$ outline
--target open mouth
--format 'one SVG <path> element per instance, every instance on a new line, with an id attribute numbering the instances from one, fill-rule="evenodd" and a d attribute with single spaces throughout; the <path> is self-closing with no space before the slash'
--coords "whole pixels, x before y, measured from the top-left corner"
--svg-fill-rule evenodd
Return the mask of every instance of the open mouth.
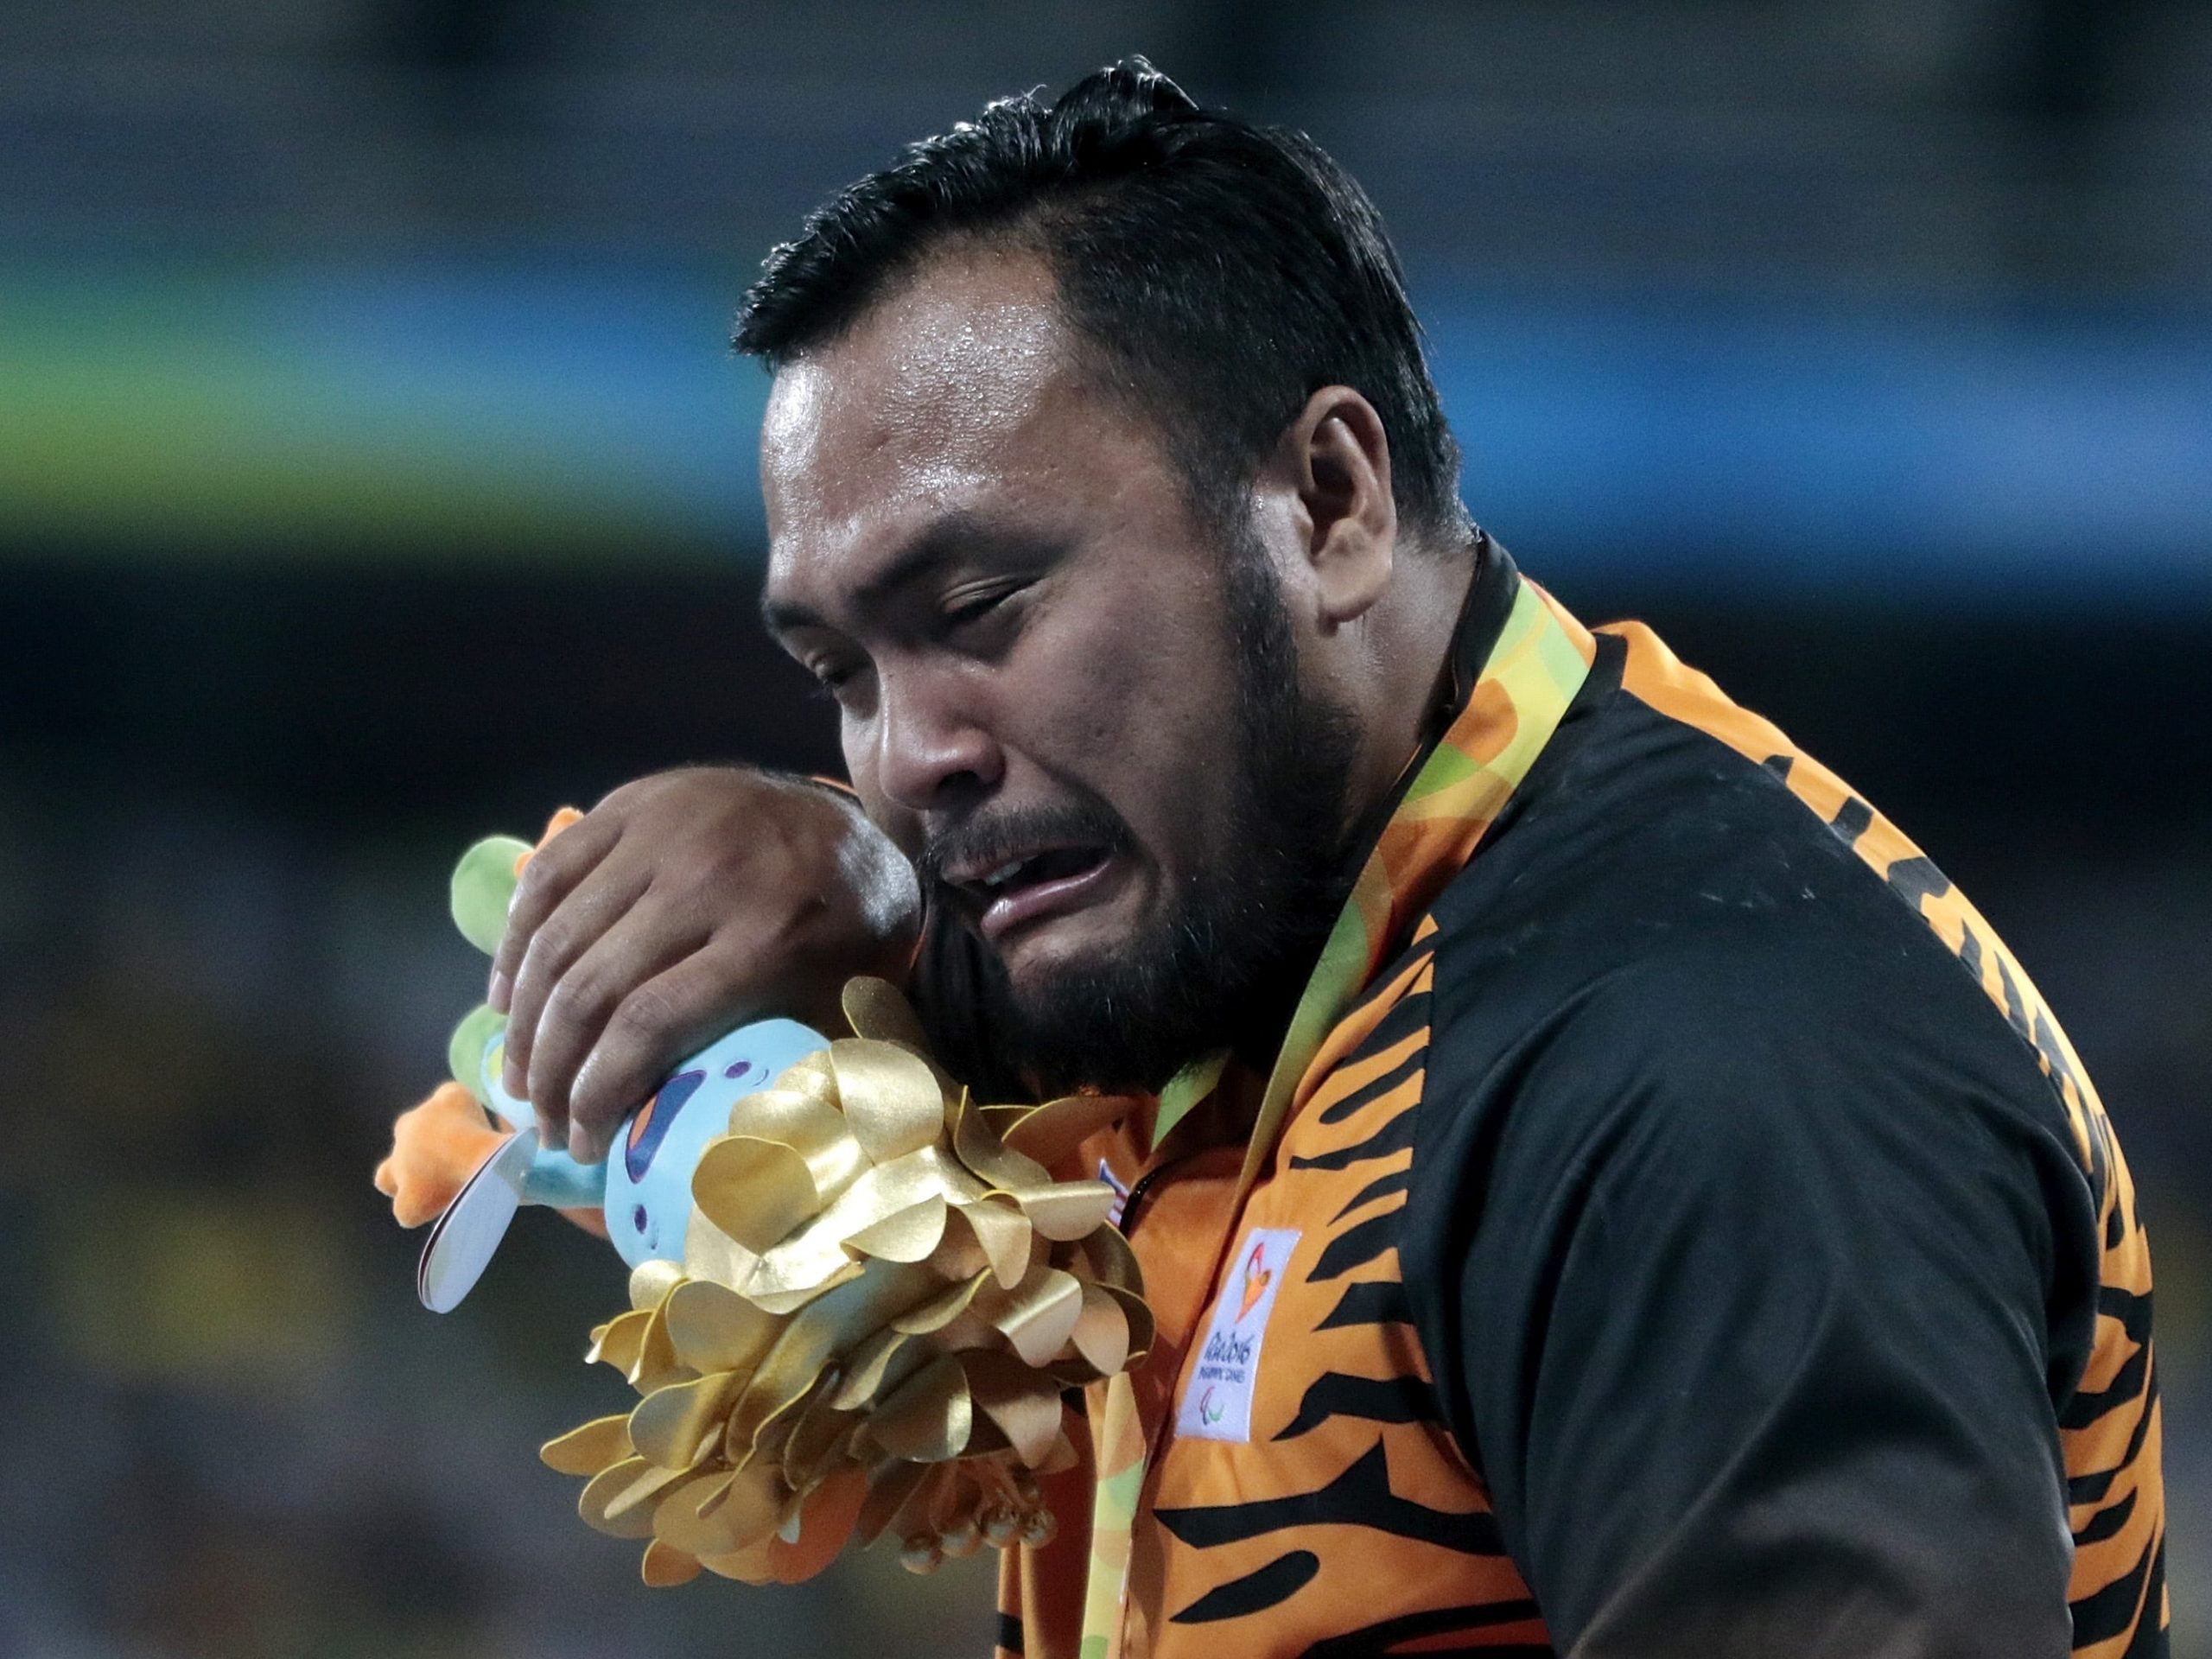
<path id="1" fill-rule="evenodd" d="M 986 939 L 995 943 L 1014 928 L 1079 908 L 1102 895 L 1117 861 L 1109 848 L 1095 844 L 1042 849 L 1010 858 L 982 873 L 953 883 L 978 907 L 977 927 Z"/>

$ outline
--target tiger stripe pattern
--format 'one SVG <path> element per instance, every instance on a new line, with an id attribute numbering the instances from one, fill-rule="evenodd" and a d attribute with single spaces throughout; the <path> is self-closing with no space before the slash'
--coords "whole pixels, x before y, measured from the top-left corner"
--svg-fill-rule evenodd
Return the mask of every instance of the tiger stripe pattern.
<path id="1" fill-rule="evenodd" d="M 1251 1147 L 1206 1141 L 1200 1110 L 1158 1138 L 1142 1121 L 1113 1125 L 1078 1149 L 1080 1173 L 1106 1166 L 1131 1192 L 1129 1235 L 1160 1316 L 1160 1341 L 1136 1379 L 1089 1391 L 1096 1463 L 1065 1477 L 1060 1538 L 1010 1558 L 1002 1574 L 999 1652 L 1036 1659 L 1114 1659 L 1119 1656 L 1475 1653 L 1535 1657 L 1554 1652 L 1536 1598 L 1507 1554 L 1481 1479 L 1446 1427 L 1408 1306 L 1398 1251 L 1429 1056 L 1438 926 L 1427 906 L 1480 847 L 1580 690 L 1598 639 L 1532 583 L 1518 582 L 1510 619 L 1452 727 L 1414 782 L 1340 918 L 1261 1102 Z M 2059 1421 L 2075 1550 L 2069 1597 L 2075 1655 L 2115 1659 L 2159 1652 L 2167 1621 L 2158 1410 L 2149 1326 L 2152 1276 L 2131 1179 L 2095 1091 L 2048 1006 L 1987 922 L 1900 831 L 1769 723 L 1736 706 L 1637 623 L 1601 629 L 1625 645 L 1624 693 L 1760 764 L 1923 919 L 2033 1051 L 2063 1108 L 2105 1227 L 2096 1348 Z M 1249 1377 L 1249 1434 L 1223 1439 L 1185 1410 L 1211 1330 L 1264 1321 Z M 1296 1236 L 1268 1295 L 1252 1300 L 1245 1243 L 1257 1235 Z"/>

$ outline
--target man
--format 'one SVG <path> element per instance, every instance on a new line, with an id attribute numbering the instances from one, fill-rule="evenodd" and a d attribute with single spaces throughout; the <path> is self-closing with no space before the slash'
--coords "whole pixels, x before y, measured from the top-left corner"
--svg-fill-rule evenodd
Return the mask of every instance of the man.
<path id="1" fill-rule="evenodd" d="M 739 770 L 677 772 L 620 790 L 530 865 L 495 969 L 493 998 L 512 1008 L 508 1084 L 586 1156 L 685 1046 L 742 1016 L 823 1009 L 846 974 L 906 961 L 943 1054 L 979 1086 L 1141 1090 L 1144 1103 L 1083 1149 L 1117 1185 L 1162 1338 L 1135 1382 L 1087 1399 L 1089 1464 L 1054 1491 L 1061 1536 L 1008 1560 L 1000 1645 L 1015 1654 L 1497 1650 L 1599 1656 L 2164 1654 L 2166 1618 L 2148 1265 L 2126 1167 L 2087 1077 L 2022 970 L 1979 915 L 1893 825 L 1635 625 L 1590 633 L 1471 525 L 1393 254 L 1361 192 L 1312 143 L 1205 111 L 1134 59 L 1044 105 L 1007 101 L 840 194 L 769 259 L 737 337 L 775 372 L 763 443 L 770 628 L 835 699 L 855 794 Z"/>

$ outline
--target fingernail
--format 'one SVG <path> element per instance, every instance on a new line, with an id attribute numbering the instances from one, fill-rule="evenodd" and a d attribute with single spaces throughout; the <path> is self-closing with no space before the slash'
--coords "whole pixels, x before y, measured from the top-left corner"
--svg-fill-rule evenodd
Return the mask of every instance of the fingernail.
<path id="1" fill-rule="evenodd" d="M 512 985 L 509 976 L 495 969 L 489 976 L 486 1001 L 497 1013 L 505 1014 L 509 1013 Z"/>
<path id="2" fill-rule="evenodd" d="M 600 1160 L 593 1143 L 593 1137 L 580 1126 L 571 1128 L 569 1141 L 569 1155 L 577 1163 L 589 1166 Z"/>

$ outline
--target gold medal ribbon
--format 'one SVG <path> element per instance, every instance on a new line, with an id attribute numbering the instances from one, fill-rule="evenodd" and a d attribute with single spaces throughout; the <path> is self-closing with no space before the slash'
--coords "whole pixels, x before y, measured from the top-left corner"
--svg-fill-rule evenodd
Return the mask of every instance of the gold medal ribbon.
<path id="1" fill-rule="evenodd" d="M 1510 613 L 1464 705 L 1417 772 L 1367 858 L 1306 987 L 1273 1068 L 1249 1144 L 1232 1208 L 1237 1211 L 1268 1162 L 1288 1121 L 1338 1059 L 1338 1025 L 1382 965 L 1386 954 L 1460 870 L 1553 736 L 1587 676 L 1596 649 L 1589 632 L 1492 549 L 1514 590 Z M 1109 1379 L 1102 1421 L 1096 1426 L 1097 1471 L 1080 1659 L 1119 1659 L 1133 1530 L 1157 1425 L 1140 1422 L 1135 1390 L 1125 1375 Z M 1220 1073 L 1217 1064 L 1173 1099 L 1179 1117 Z"/>

